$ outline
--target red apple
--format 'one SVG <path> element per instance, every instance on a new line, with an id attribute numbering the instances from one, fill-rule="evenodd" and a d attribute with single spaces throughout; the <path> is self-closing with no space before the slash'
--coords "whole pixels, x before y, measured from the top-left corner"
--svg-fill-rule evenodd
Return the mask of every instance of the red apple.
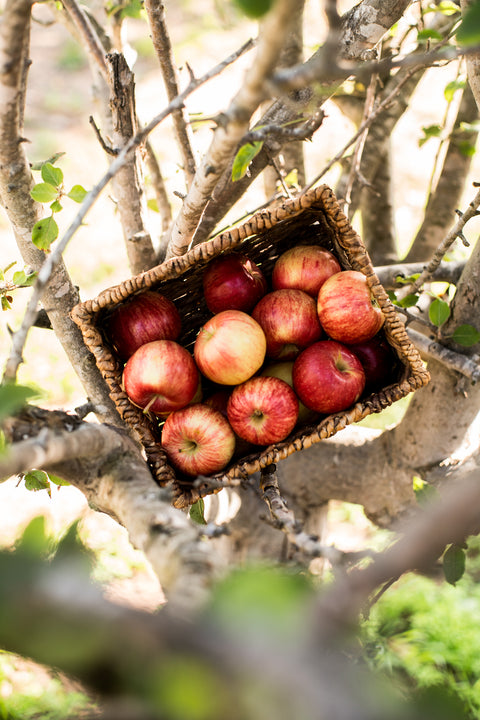
<path id="1" fill-rule="evenodd" d="M 261 299 L 252 312 L 252 316 L 261 326 L 265 334 L 267 342 L 267 356 L 276 359 L 290 359 L 296 357 L 301 350 L 321 338 L 322 330 L 318 318 L 315 301 L 312 297 L 300 290 L 294 289 L 284 289 L 270 292 Z"/>
<path id="2" fill-rule="evenodd" d="M 394 374 L 398 365 L 398 360 L 391 347 L 383 336 L 376 335 L 369 340 L 349 346 L 352 352 L 357 356 L 361 363 L 365 372 L 366 380 L 365 391 L 372 392 L 381 388 L 394 381 Z"/>
<path id="3" fill-rule="evenodd" d="M 158 293 L 151 291 L 146 291 L 133 297 L 116 308 L 106 321 L 106 326 L 110 339 L 113 343 L 120 357 L 124 360 L 128 359 L 141 345 L 157 340 L 177 340 L 181 330 L 181 320 L 179 312 L 173 302 Z"/>
<path id="4" fill-rule="evenodd" d="M 294 360 L 288 361 L 280 361 L 271 363 L 264 368 L 261 373 L 261 376 L 276 377 L 286 382 L 293 390 L 293 370 Z M 301 402 L 299 402 L 299 410 L 297 423 L 306 424 L 313 423 L 319 414 L 309 409 Z"/>
<path id="5" fill-rule="evenodd" d="M 239 310 L 226 310 L 211 317 L 200 330 L 197 336 L 194 347 L 194 356 L 198 367 L 205 377 L 218 384 L 225 385 L 234 385 L 244 382 L 254 374 L 262 365 L 265 357 L 266 347 L 266 341 L 264 333 L 260 325 L 249 315 Z"/>
<path id="6" fill-rule="evenodd" d="M 235 449 L 235 436 L 227 420 L 222 414 L 206 404 L 198 403 L 173 412 L 167 418 L 163 426 L 161 443 L 172 465 L 189 476 L 208 475 L 218 472 L 226 466 L 232 457 Z"/>
<path id="7" fill-rule="evenodd" d="M 317 245 L 298 245 L 286 251 L 277 259 L 272 272 L 272 286 L 274 290 L 290 288 L 299 289 L 316 298 L 320 288 L 329 277 L 342 269 L 336 257 L 329 251 Z"/>
<path id="8" fill-rule="evenodd" d="M 192 401 L 199 388 L 199 375 L 198 370 L 192 357 L 188 351 L 177 343 L 169 340 L 160 340 L 142 345 L 128 360 L 123 371 L 123 386 L 125 391 L 132 403 L 156 415 L 161 415 L 186 406 Z"/>
<path id="9" fill-rule="evenodd" d="M 298 400 L 292 388 L 281 379 L 274 377 L 257 376 L 234 388 L 228 402 L 227 413 L 230 424 L 237 435 L 247 441 L 259 445 L 267 445 L 278 442 L 286 438 L 292 431 L 296 424 L 298 415 Z"/>
<path id="10" fill-rule="evenodd" d="M 205 300 L 208 308 L 214 314 L 224 310 L 233 309 L 249 312 L 267 291 L 267 284 L 263 273 L 258 266 L 245 255 L 239 254 L 220 255 L 209 264 L 203 275 L 203 287 Z"/>
<path id="11" fill-rule="evenodd" d="M 295 392 L 301 401 L 309 408 L 323 414 L 328 414 L 338 412 L 347 408 L 354 404 L 362 394 L 365 384 L 365 373 L 359 360 L 350 349 L 333 340 L 327 340 L 315 343 L 302 352 L 294 362 L 293 373 L 293 384 Z"/>
<path id="12" fill-rule="evenodd" d="M 362 342 L 371 338 L 380 330 L 384 321 L 384 316 L 376 301 L 372 295 L 365 275 L 358 271 L 342 271 L 332 276 L 324 283 L 319 292 L 317 306 L 320 322 L 324 330 L 329 337 L 342 343 L 351 344 Z"/>

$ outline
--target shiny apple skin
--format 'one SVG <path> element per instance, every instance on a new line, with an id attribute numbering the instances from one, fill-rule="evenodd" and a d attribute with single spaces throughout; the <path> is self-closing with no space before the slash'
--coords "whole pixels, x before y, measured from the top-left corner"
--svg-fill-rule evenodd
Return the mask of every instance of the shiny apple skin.
<path id="1" fill-rule="evenodd" d="M 142 345 L 129 359 L 124 367 L 122 382 L 125 391 L 132 403 L 143 409 L 160 416 L 187 405 L 192 401 L 199 388 L 199 373 L 191 354 L 176 342 L 167 340 L 161 340 Z"/>
<path id="2" fill-rule="evenodd" d="M 234 433 L 226 418 L 220 412 L 205 404 L 198 403 L 170 413 L 163 426 L 161 443 L 173 467 L 190 476 L 205 475 L 210 475 L 221 471 L 232 458 L 235 448 L 235 438 Z"/>
<path id="3" fill-rule="evenodd" d="M 141 345 L 158 340 L 177 340 L 181 331 L 181 320 L 179 312 L 172 301 L 158 293 L 151 291 L 146 291 L 119 305 L 105 321 L 109 336 L 122 360 L 127 360 Z"/>
<path id="4" fill-rule="evenodd" d="M 371 392 L 376 391 L 384 387 L 388 384 L 393 383 L 395 379 L 395 374 L 398 368 L 398 359 L 394 352 L 381 333 L 368 340 L 358 344 L 350 345 L 349 348 L 358 358 L 363 366 L 366 378 L 365 392 Z"/>
<path id="5" fill-rule="evenodd" d="M 203 288 L 205 300 L 209 311 L 215 314 L 225 310 L 233 309 L 243 311 L 248 313 L 267 291 L 267 282 L 261 269 L 245 255 L 237 254 L 232 254 L 220 256 L 211 261 L 203 275 Z"/>
<path id="6" fill-rule="evenodd" d="M 349 348 L 333 340 L 323 340 L 312 345 L 302 352 L 294 362 L 292 375 L 294 389 L 299 399 L 310 409 L 326 415 L 347 409 L 359 399 L 364 389 L 365 383 L 365 374 L 359 359 Z"/>
<path id="7" fill-rule="evenodd" d="M 297 422 L 299 407 L 298 400 L 292 388 L 284 381 L 275 377 L 257 376 L 234 388 L 228 402 L 227 413 L 230 424 L 237 435 L 243 439 L 255 445 L 268 445 L 284 440 L 293 430 Z"/>
<path id="8" fill-rule="evenodd" d="M 237 385 L 247 380 L 259 370 L 264 361 L 266 349 L 266 340 L 262 327 L 249 315 L 239 310 L 226 310 L 215 315 L 206 322 L 197 335 L 194 347 L 194 357 L 200 372 L 213 382 L 222 385 Z"/>
<path id="9" fill-rule="evenodd" d="M 293 390 L 293 370 L 294 360 L 287 361 L 274 361 L 265 366 L 261 373 L 262 376 L 276 377 L 286 382 Z M 307 408 L 303 403 L 299 401 L 299 408 L 297 424 L 301 424 L 304 425 L 314 423 L 318 416 L 318 413 Z"/>
<path id="10" fill-rule="evenodd" d="M 340 264 L 334 255 L 326 249 L 316 245 L 297 245 L 283 253 L 277 260 L 272 271 L 272 286 L 274 290 L 283 289 L 299 289 L 316 298 L 321 287 L 328 278 L 342 269 Z"/>
<path id="11" fill-rule="evenodd" d="M 384 315 L 371 294 L 365 275 L 359 271 L 343 271 L 330 277 L 322 286 L 318 295 L 317 306 L 320 322 L 325 332 L 330 338 L 346 344 L 352 344 L 362 342 L 371 338 L 380 330 L 384 322 Z"/>
<path id="12" fill-rule="evenodd" d="M 287 360 L 296 357 L 301 350 L 322 337 L 322 329 L 319 322 L 315 301 L 312 297 L 300 290 L 294 289 L 282 289 L 267 294 L 261 299 L 252 312 L 252 317 L 261 325 L 267 340 L 267 354 L 268 358 Z"/>

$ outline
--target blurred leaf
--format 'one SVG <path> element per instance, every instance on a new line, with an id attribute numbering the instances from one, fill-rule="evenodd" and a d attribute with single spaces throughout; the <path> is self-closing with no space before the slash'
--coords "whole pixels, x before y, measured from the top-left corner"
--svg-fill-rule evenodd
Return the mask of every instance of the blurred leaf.
<path id="1" fill-rule="evenodd" d="M 56 188 L 51 183 L 46 182 L 36 184 L 31 190 L 30 194 L 32 198 L 38 202 L 43 203 L 47 203 L 51 202 L 56 199 L 58 192 Z"/>
<path id="2" fill-rule="evenodd" d="M 450 316 L 450 307 L 448 303 L 444 301 L 439 298 L 435 298 L 431 304 L 429 308 L 429 318 L 431 323 L 438 327 L 442 325 Z"/>
<path id="3" fill-rule="evenodd" d="M 37 272 L 30 273 L 28 276 L 24 270 L 18 271 L 13 274 L 12 280 L 15 285 L 24 286 L 31 286 L 35 281 L 37 276 Z"/>
<path id="4" fill-rule="evenodd" d="M 65 155 L 65 152 L 60 152 L 56 153 L 45 161 L 41 161 L 33 163 L 31 165 L 32 170 L 39 171 L 40 171 L 45 164 L 50 163 L 48 164 L 53 164 L 61 157 Z"/>
<path id="5" fill-rule="evenodd" d="M 41 175 L 44 182 L 52 185 L 57 188 L 62 184 L 63 180 L 63 173 L 61 169 L 56 167 L 50 162 L 47 162 L 42 165 L 41 170 Z"/>
<path id="6" fill-rule="evenodd" d="M 426 13 L 431 12 L 439 12 L 443 14 L 448 16 L 456 14 L 460 12 L 459 6 L 454 2 L 450 0 L 442 0 L 438 3 L 431 3 L 428 7 L 424 12 Z"/>
<path id="7" fill-rule="evenodd" d="M 11 307 L 12 297 L 8 295 L 1 295 L 1 303 L 2 311 L 5 311 L 10 309 Z"/>
<path id="8" fill-rule="evenodd" d="M 441 33 L 431 28 L 427 28 L 418 32 L 417 39 L 418 43 L 423 44 L 431 40 L 443 40 L 443 37 Z"/>
<path id="9" fill-rule="evenodd" d="M 478 133 L 480 130 L 480 120 L 476 120 L 471 123 L 465 122 L 461 122 L 460 125 L 460 130 L 464 131 L 465 132 L 473 132 Z"/>
<path id="10" fill-rule="evenodd" d="M 417 476 L 414 476 L 413 481 L 413 488 L 415 496 L 417 502 L 421 507 L 425 507 L 427 505 L 433 500 L 439 496 L 438 490 L 432 485 L 421 478 Z"/>
<path id="11" fill-rule="evenodd" d="M 32 491 L 46 490 L 51 497 L 51 492 L 49 480 L 47 473 L 41 470 L 33 470 L 24 475 L 24 480 L 26 489 Z"/>
<path id="12" fill-rule="evenodd" d="M 41 556 L 46 554 L 50 554 L 53 546 L 52 539 L 47 533 L 46 526 L 46 518 L 40 515 L 32 519 L 25 528 L 20 539 L 17 543 L 17 549 L 25 551 L 36 556 Z"/>
<path id="13" fill-rule="evenodd" d="M 71 483 L 49 472 L 48 477 L 51 482 L 57 486 L 70 486 Z"/>
<path id="14" fill-rule="evenodd" d="M 244 144 L 238 151 L 235 157 L 232 168 L 232 181 L 234 182 L 239 180 L 244 177 L 251 162 L 260 151 L 263 145 L 263 141 L 255 141 L 257 142 Z"/>
<path id="15" fill-rule="evenodd" d="M 465 550 L 458 545 L 452 544 L 446 550 L 443 557 L 443 569 L 445 578 L 449 584 L 454 585 L 462 578 L 465 570 Z"/>
<path id="16" fill-rule="evenodd" d="M 74 201 L 81 204 L 85 198 L 87 194 L 87 190 L 80 185 L 76 183 L 71 189 L 67 196 Z"/>
<path id="17" fill-rule="evenodd" d="M 463 324 L 458 326 L 453 333 L 452 338 L 456 343 L 461 345 L 465 347 L 470 347 L 480 341 L 480 333 L 474 326 L 467 324 Z"/>
<path id="18" fill-rule="evenodd" d="M 251 18 L 260 18 L 268 12 L 272 6 L 274 0 L 233 0 L 234 4 L 247 16 Z"/>
<path id="19" fill-rule="evenodd" d="M 480 43 L 480 0 L 474 0 L 466 9 L 459 27 L 456 34 L 457 43 L 462 46 L 473 45 Z"/>
<path id="20" fill-rule="evenodd" d="M 435 137 L 439 137 L 442 132 L 442 127 L 438 125 L 432 125 L 423 127 L 422 128 L 424 135 L 418 142 L 419 147 L 422 147 L 430 138 Z"/>
<path id="21" fill-rule="evenodd" d="M 50 204 L 50 210 L 53 212 L 51 213 L 59 212 L 64 208 L 58 200 L 56 200 Z"/>
<path id="22" fill-rule="evenodd" d="M 205 507 L 203 498 L 199 498 L 199 500 L 191 506 L 189 514 L 191 519 L 195 522 L 202 525 L 206 525 L 207 524 L 205 519 L 204 514 Z"/>
<path id="23" fill-rule="evenodd" d="M 444 90 L 444 95 L 447 102 L 452 102 L 454 95 L 457 90 L 464 89 L 466 85 L 466 80 L 456 80 L 449 82 L 446 86 Z"/>
<path id="24" fill-rule="evenodd" d="M 458 148 L 461 154 L 465 157 L 473 157 L 476 152 L 476 145 L 469 142 L 465 140 L 466 141 L 461 141 L 457 143 Z"/>
<path id="25" fill-rule="evenodd" d="M 399 284 L 410 284 L 416 281 L 420 275 L 420 273 L 418 273 L 408 276 L 397 275 L 395 278 L 395 282 Z"/>
<path id="26" fill-rule="evenodd" d="M 154 212 L 159 213 L 159 209 L 158 204 L 156 198 L 151 198 L 147 200 L 147 207 Z"/>
<path id="27" fill-rule="evenodd" d="M 10 383 L 6 383 L 0 386 L 0 421 L 12 415 L 26 405 L 29 400 L 35 397 L 38 397 L 38 391 L 31 387 Z"/>
<path id="28" fill-rule="evenodd" d="M 50 217 L 41 219 L 35 223 L 32 232 L 32 241 L 35 246 L 42 250 L 48 250 L 51 244 L 58 236 L 59 232 L 57 223 L 51 215 Z"/>

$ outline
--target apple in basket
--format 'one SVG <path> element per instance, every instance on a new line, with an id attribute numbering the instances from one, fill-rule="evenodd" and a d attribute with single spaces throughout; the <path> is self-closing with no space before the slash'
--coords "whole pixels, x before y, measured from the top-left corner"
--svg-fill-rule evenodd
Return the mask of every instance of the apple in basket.
<path id="1" fill-rule="evenodd" d="M 359 359 L 363 367 L 365 373 L 366 379 L 365 391 L 372 392 L 377 390 L 393 382 L 395 372 L 398 366 L 398 359 L 382 334 L 378 334 L 369 340 L 349 346 L 349 347 Z"/>
<path id="2" fill-rule="evenodd" d="M 363 392 L 365 384 L 365 374 L 360 361 L 350 349 L 333 340 L 324 340 L 316 343 L 304 350 L 294 362 L 293 371 L 293 387 L 300 400 L 309 408 L 323 414 L 339 412 L 348 408 L 356 402 Z"/>
<path id="3" fill-rule="evenodd" d="M 221 471 L 228 463 L 232 457 L 235 449 L 235 438 L 233 430 L 222 413 L 203 403 L 198 403 L 173 412 L 166 418 L 162 431 L 161 443 L 173 467 L 190 476 L 209 475 Z"/>
<path id="4" fill-rule="evenodd" d="M 220 256 L 210 262 L 203 275 L 203 287 L 205 300 L 208 308 L 214 314 L 224 310 L 233 309 L 249 312 L 267 291 L 267 284 L 264 274 L 256 264 L 245 255 L 241 254 L 229 254 Z"/>
<path id="5" fill-rule="evenodd" d="M 228 402 L 227 413 L 231 427 L 240 438 L 257 445 L 267 445 L 278 442 L 286 438 L 293 430 L 297 422 L 299 406 L 297 397 L 291 387 L 284 381 L 275 377 L 257 376 L 234 388 Z"/>
<path id="6" fill-rule="evenodd" d="M 275 361 L 267 365 L 261 372 L 262 376 L 276 377 L 286 382 L 293 390 L 293 370 L 294 360 L 289 360 L 287 361 Z M 306 424 L 312 423 L 318 418 L 318 413 L 308 408 L 301 402 L 299 402 L 299 410 L 297 423 Z"/>
<path id="7" fill-rule="evenodd" d="M 290 288 L 299 289 L 316 298 L 321 287 L 328 278 L 342 269 L 337 259 L 330 251 L 317 245 L 299 245 L 289 249 L 278 258 L 273 268 L 272 275 L 272 286 L 274 290 Z"/>
<path id="8" fill-rule="evenodd" d="M 187 350 L 174 341 L 166 340 L 160 340 L 142 345 L 129 359 L 124 368 L 122 381 L 123 387 L 131 402 L 143 409 L 157 415 L 162 415 L 185 406 L 192 401 L 199 389 L 199 374 L 193 358 Z"/>
<path id="9" fill-rule="evenodd" d="M 301 350 L 319 339 L 322 335 L 322 330 L 319 322 L 315 300 L 305 292 L 295 289 L 284 289 L 270 292 L 262 298 L 252 311 L 252 317 L 261 325 L 267 340 L 267 356 L 276 359 L 290 359 L 296 357 Z"/>
<path id="10" fill-rule="evenodd" d="M 341 271 L 325 281 L 318 294 L 317 306 L 320 322 L 324 330 L 329 337 L 342 343 L 351 344 L 362 342 L 371 338 L 381 329 L 384 321 L 384 316 L 372 294 L 368 285 L 366 276 L 358 271 Z"/>
<path id="11" fill-rule="evenodd" d="M 211 317 L 200 330 L 195 341 L 194 350 L 194 358 L 201 373 L 210 380 L 221 385 L 236 385 L 245 381 L 257 372 L 264 362 L 266 347 L 266 340 L 262 327 L 249 315 L 239 310 L 226 310 Z"/>
<path id="12" fill-rule="evenodd" d="M 179 312 L 172 301 L 158 293 L 151 291 L 146 291 L 133 297 L 117 307 L 107 319 L 106 324 L 109 336 L 121 358 L 126 360 L 142 345 L 153 341 L 165 339 L 170 340 L 177 340 L 181 330 L 181 320 Z"/>

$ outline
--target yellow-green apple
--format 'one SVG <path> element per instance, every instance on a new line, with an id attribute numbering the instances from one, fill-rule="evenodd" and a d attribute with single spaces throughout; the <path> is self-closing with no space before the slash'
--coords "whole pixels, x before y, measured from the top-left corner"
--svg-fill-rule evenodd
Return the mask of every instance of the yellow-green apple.
<path id="1" fill-rule="evenodd" d="M 324 340 L 316 343 L 305 349 L 295 360 L 293 368 L 293 387 L 300 400 L 309 408 L 323 414 L 328 414 L 338 412 L 347 408 L 356 402 L 363 392 L 365 384 L 365 374 L 360 361 L 352 351 L 338 342 L 331 340 Z"/>
<path id="2" fill-rule="evenodd" d="M 265 366 L 261 373 L 262 376 L 277 377 L 284 381 L 293 388 L 293 367 L 294 363 L 293 359 L 288 361 L 279 361 L 273 362 Z M 318 418 L 318 413 L 308 408 L 301 402 L 299 402 L 299 410 L 297 423 L 306 424 L 314 422 Z"/>
<path id="3" fill-rule="evenodd" d="M 317 306 L 320 322 L 324 330 L 329 337 L 342 343 L 351 344 L 362 342 L 371 338 L 380 330 L 384 322 L 384 316 L 372 294 L 368 285 L 366 276 L 359 271 L 341 271 L 325 281 L 318 294 Z"/>
<path id="4" fill-rule="evenodd" d="M 260 326 L 250 315 L 238 310 L 226 310 L 212 316 L 200 330 L 195 341 L 194 350 L 194 357 L 198 367 L 203 375 L 217 384 L 226 385 L 235 385 L 245 381 L 258 371 L 264 361 L 266 349 L 266 340 L 264 332 Z"/>
<path id="5" fill-rule="evenodd" d="M 369 340 L 349 346 L 349 347 L 359 359 L 363 367 L 366 378 L 365 392 L 371 392 L 375 391 L 395 381 L 395 373 L 398 367 L 398 359 L 391 348 L 381 332 Z"/>
<path id="6" fill-rule="evenodd" d="M 235 435 L 227 419 L 218 411 L 203 403 L 198 403 L 170 413 L 163 425 L 161 443 L 172 465 L 177 469 L 190 476 L 209 475 L 220 471 L 227 465 L 233 455 L 235 447 Z"/>
<path id="7" fill-rule="evenodd" d="M 321 287 L 328 278 L 342 269 L 337 259 L 330 251 L 317 245 L 297 245 L 284 252 L 277 260 L 272 270 L 272 286 L 274 290 L 290 288 L 299 289 L 316 298 Z"/>
<path id="8" fill-rule="evenodd" d="M 249 312 L 267 291 L 267 282 L 261 269 L 245 255 L 232 253 L 227 255 L 222 255 L 211 261 L 203 275 L 203 288 L 205 300 L 208 308 L 214 314 L 227 309 L 234 309 Z"/>
<path id="9" fill-rule="evenodd" d="M 132 403 L 159 416 L 188 405 L 193 399 L 199 388 L 199 374 L 193 358 L 189 352 L 175 341 L 165 340 L 160 340 L 144 344 L 129 358 L 124 368 L 122 383 L 125 391 Z"/>
<path id="10" fill-rule="evenodd" d="M 297 398 L 292 388 L 284 381 L 276 377 L 256 376 L 234 388 L 228 402 L 227 413 L 230 424 L 237 435 L 247 441 L 257 445 L 267 445 L 278 442 L 284 439 L 291 433 L 297 422 L 299 406 Z"/>
<path id="11" fill-rule="evenodd" d="M 165 339 L 170 340 L 177 340 L 181 330 L 181 318 L 178 310 L 172 301 L 160 294 L 152 291 L 146 291 L 133 297 L 115 308 L 105 323 L 109 337 L 121 359 L 126 360 L 142 345 L 153 341 Z"/>
<path id="12" fill-rule="evenodd" d="M 318 317 L 315 300 L 305 292 L 295 289 L 283 289 L 268 293 L 262 298 L 252 311 L 252 316 L 261 326 L 265 334 L 267 342 L 267 357 L 277 359 L 290 359 L 296 357 L 301 350 L 321 338 L 322 332 Z"/>

